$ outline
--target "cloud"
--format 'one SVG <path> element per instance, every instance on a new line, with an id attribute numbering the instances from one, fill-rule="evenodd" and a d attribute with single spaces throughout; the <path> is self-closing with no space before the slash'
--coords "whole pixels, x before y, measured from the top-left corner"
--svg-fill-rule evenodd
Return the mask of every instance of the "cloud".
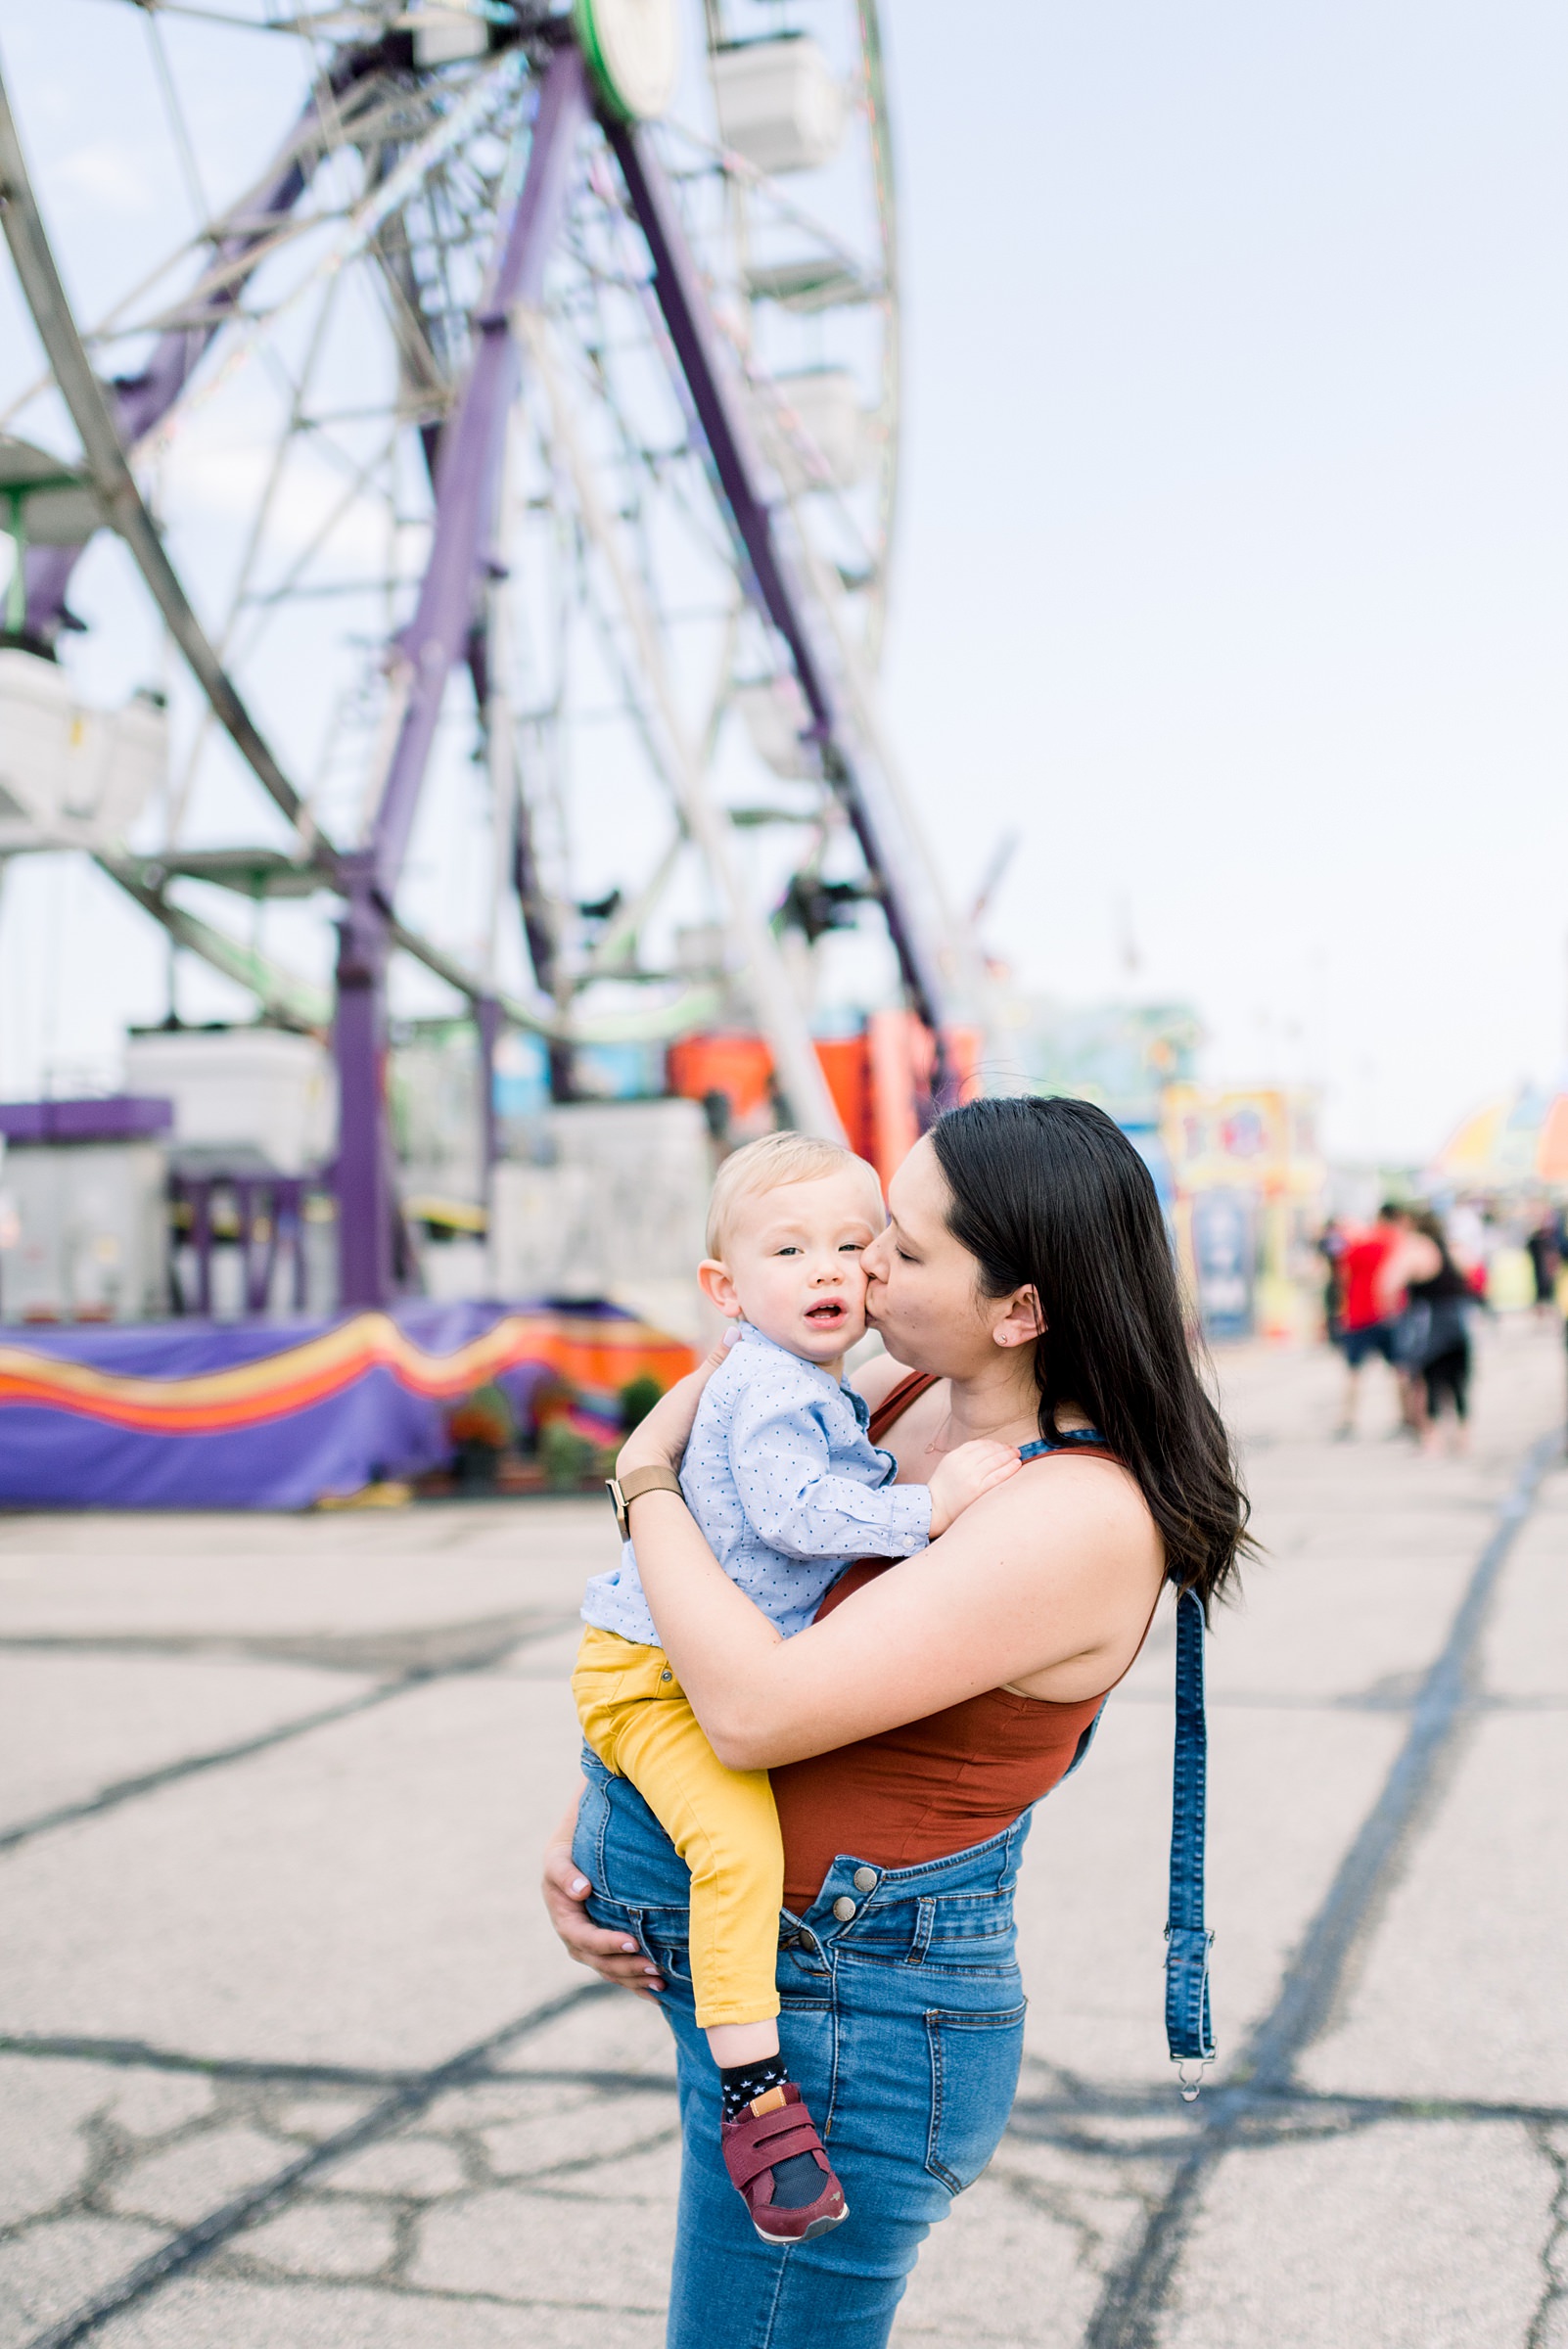
<path id="1" fill-rule="evenodd" d="M 261 496 L 271 464 L 271 450 L 261 446 L 223 447 L 209 443 L 192 445 L 169 470 L 164 486 L 165 512 L 194 528 L 248 526 Z M 276 568 L 303 550 L 338 504 L 347 484 L 346 475 L 301 444 L 294 448 L 271 506 L 266 542 L 270 559 L 262 564 L 262 583 Z M 318 557 L 322 565 L 380 573 L 387 543 L 385 505 L 369 488 L 354 499 L 339 517 Z"/>
<path id="2" fill-rule="evenodd" d="M 69 152 L 50 169 L 51 185 L 69 197 L 93 205 L 145 213 L 160 209 L 159 183 L 162 177 L 161 161 L 152 149 L 114 141 L 97 141 Z"/>

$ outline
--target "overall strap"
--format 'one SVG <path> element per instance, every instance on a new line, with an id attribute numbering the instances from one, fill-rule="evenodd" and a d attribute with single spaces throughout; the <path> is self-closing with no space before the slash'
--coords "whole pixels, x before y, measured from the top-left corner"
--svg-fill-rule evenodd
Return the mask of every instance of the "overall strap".
<path id="1" fill-rule="evenodd" d="M 1204 1690 L 1204 1612 L 1196 1592 L 1181 1592 L 1176 1605 L 1176 1711 L 1169 1911 L 1166 1929 L 1166 2028 L 1170 2056 L 1177 2066 L 1182 2097 L 1190 2102 L 1199 2096 L 1204 2068 L 1215 2058 L 1210 1994 L 1210 1950 L 1214 1937 L 1204 1922 L 1207 1728 Z M 1038 1441 L 1019 1449 L 1023 1461 L 1075 1450 L 1107 1451 L 1103 1438 L 1092 1428 L 1061 1433 L 1054 1442 Z"/>
<path id="2" fill-rule="evenodd" d="M 1079 1449 L 1109 1454 L 1109 1448 L 1097 1430 L 1091 1427 L 1058 1433 L 1053 1440 L 1039 1439 L 1018 1448 L 1020 1460 L 1026 1462 L 1064 1451 Z"/>
<path id="3" fill-rule="evenodd" d="M 1198 2096 L 1204 2068 L 1215 2056 L 1210 2001 L 1209 1954 L 1214 1935 L 1204 1924 L 1204 1874 L 1207 1732 L 1204 1694 L 1204 1613 L 1198 1595 L 1189 1589 L 1178 1596 L 1176 1609 L 1176 1718 L 1169 1913 L 1166 1931 L 1166 2027 L 1171 2059 L 1177 2064 L 1182 2096 L 1189 2102 Z"/>

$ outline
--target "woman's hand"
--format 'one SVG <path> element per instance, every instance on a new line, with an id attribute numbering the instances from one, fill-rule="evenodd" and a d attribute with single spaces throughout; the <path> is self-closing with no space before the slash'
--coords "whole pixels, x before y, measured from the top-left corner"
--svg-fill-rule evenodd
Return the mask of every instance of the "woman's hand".
<path id="1" fill-rule="evenodd" d="M 552 1925 L 572 1958 L 613 1983 L 645 1997 L 663 1992 L 663 1978 L 635 1942 L 623 1932 L 596 1927 L 584 1914 L 582 1906 L 593 1889 L 575 1864 L 572 1847 L 577 1807 L 575 1800 L 545 1850 L 541 1891 Z"/>
<path id="2" fill-rule="evenodd" d="M 729 1346 L 725 1340 L 715 1347 L 693 1371 L 671 1386 L 626 1440 L 617 1458 L 617 1475 L 623 1479 L 634 1469 L 650 1466 L 667 1466 L 677 1470 L 690 1435 L 699 1400 L 708 1380 L 724 1359 Z"/>

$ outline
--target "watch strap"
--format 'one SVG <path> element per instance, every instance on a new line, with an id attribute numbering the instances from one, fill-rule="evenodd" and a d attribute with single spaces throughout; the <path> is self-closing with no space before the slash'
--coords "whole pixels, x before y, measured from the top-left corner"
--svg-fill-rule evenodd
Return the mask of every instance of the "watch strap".
<path id="1" fill-rule="evenodd" d="M 634 1499 L 652 1491 L 667 1491 L 683 1497 L 679 1478 L 670 1467 L 660 1464 L 634 1470 L 620 1480 L 623 1503 L 628 1505 Z"/>
<path id="2" fill-rule="evenodd" d="M 631 1501 L 652 1491 L 667 1491 L 684 1498 L 678 1477 L 668 1465 L 652 1465 L 631 1471 L 623 1481 L 614 1478 L 607 1480 L 607 1488 L 615 1512 L 619 1532 L 623 1541 L 629 1540 L 628 1506 Z"/>

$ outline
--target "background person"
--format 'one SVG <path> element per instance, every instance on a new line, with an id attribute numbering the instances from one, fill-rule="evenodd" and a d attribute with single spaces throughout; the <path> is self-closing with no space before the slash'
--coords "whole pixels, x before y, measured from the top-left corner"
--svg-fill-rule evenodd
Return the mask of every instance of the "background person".
<path id="1" fill-rule="evenodd" d="M 1461 1198 L 1451 1208 L 1446 1220 L 1447 1243 L 1451 1257 L 1463 1274 L 1473 1296 L 1483 1306 L 1487 1305 L 1491 1258 L 1496 1245 L 1496 1234 L 1487 1217 L 1473 1200 Z"/>
<path id="2" fill-rule="evenodd" d="M 1323 1260 L 1325 1270 L 1322 1298 L 1325 1332 L 1329 1345 L 1339 1347 L 1343 1333 L 1343 1259 L 1348 1242 L 1346 1227 L 1337 1217 L 1329 1217 L 1314 1244 L 1316 1252 Z"/>
<path id="3" fill-rule="evenodd" d="M 1549 1206 L 1544 1205 L 1537 1211 L 1525 1243 L 1531 1262 L 1534 1284 L 1534 1304 L 1537 1319 L 1546 1317 L 1554 1309 L 1556 1276 L 1561 1261 L 1557 1216 Z"/>
<path id="4" fill-rule="evenodd" d="M 682 2195 L 668 2338 L 671 2349 L 734 2342 L 811 2349 L 830 2339 L 881 2349 L 924 2235 L 987 2163 L 1008 2120 L 1022 2049 L 1024 2012 L 1011 1898 L 1030 1807 L 1081 1758 L 1106 1695 L 1137 1655 L 1166 1579 L 1213 1598 L 1232 1579 L 1247 1518 L 1225 1433 L 1189 1356 L 1171 1249 L 1147 1168 L 1110 1120 L 1086 1103 L 1062 1098 L 984 1100 L 943 1118 L 893 1179 L 890 1227 L 867 1249 L 868 1313 L 890 1352 L 861 1372 L 874 1440 L 894 1451 L 901 1480 L 928 1481 L 934 1464 L 970 1438 L 1050 1446 L 922 1552 L 887 1573 L 868 1561 L 850 1568 L 807 1630 L 785 1641 L 724 1575 L 678 1496 L 655 1490 L 633 1502 L 632 1538 L 660 1639 L 714 1748 L 732 1769 L 768 1768 L 785 1842 L 787 1903 L 778 1977 L 790 2068 L 824 2110 L 854 2223 L 786 2251 L 759 2240 L 716 2157 L 715 2080 L 695 2023 L 684 1937 L 686 1871 L 636 1792 L 585 1757 L 589 1781 L 545 1861 L 545 1898 L 568 1949 L 606 1977 L 659 1996 L 677 2042 L 683 2135 Z M 702 1373 L 669 1395 L 623 1451 L 622 1476 L 679 1457 Z M 857 2060 L 835 2064 L 847 2033 Z"/>
<path id="5" fill-rule="evenodd" d="M 1378 1355 L 1398 1376 L 1395 1329 L 1400 1283 L 1388 1277 L 1400 1236 L 1401 1209 L 1388 1201 L 1379 1210 L 1373 1226 L 1349 1238 L 1339 1255 L 1340 1312 L 1339 1344 L 1345 1359 L 1347 1376 L 1340 1421 L 1334 1434 L 1347 1440 L 1356 1434 L 1361 1372 L 1367 1360 Z"/>
<path id="6" fill-rule="evenodd" d="M 1409 1284 L 1434 1278 L 1441 1268 L 1442 1255 L 1437 1243 L 1418 1226 L 1419 1210 L 1405 1205 L 1397 1210 L 1393 1246 L 1383 1267 L 1382 1282 L 1391 1304 L 1394 1359 L 1401 1389 L 1403 1429 L 1421 1441 L 1426 1423 L 1425 1398 L 1422 1371 L 1429 1315 L 1425 1305 L 1411 1305 Z"/>
<path id="7" fill-rule="evenodd" d="M 1475 1302 L 1472 1286 L 1451 1253 L 1442 1220 L 1430 1210 L 1413 1214 L 1400 1256 L 1406 1277 L 1406 1306 L 1402 1320 L 1402 1350 L 1407 1370 L 1417 1390 L 1422 1450 L 1436 1454 L 1448 1445 L 1456 1455 L 1468 1448 L 1468 1394 L 1472 1363 L 1469 1317 Z"/>

